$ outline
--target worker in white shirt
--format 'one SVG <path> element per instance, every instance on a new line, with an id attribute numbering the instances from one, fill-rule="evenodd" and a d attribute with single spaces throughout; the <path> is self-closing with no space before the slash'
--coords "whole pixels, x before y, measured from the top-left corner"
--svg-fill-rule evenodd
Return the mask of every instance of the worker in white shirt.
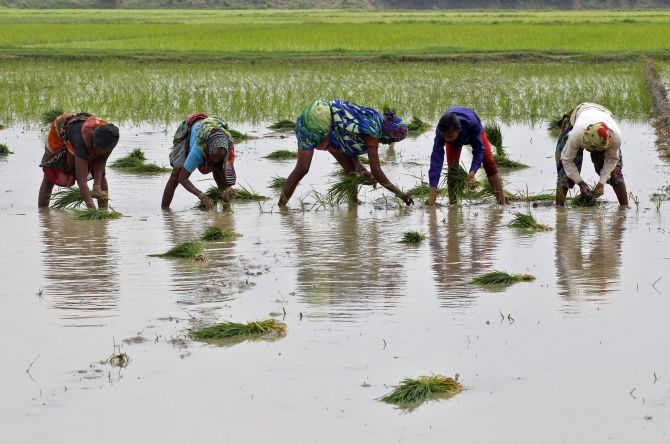
<path id="1" fill-rule="evenodd" d="M 556 203 L 559 207 L 564 205 L 567 193 L 575 184 L 579 186 L 581 193 L 588 194 L 598 197 L 604 193 L 604 186 L 606 182 L 612 186 L 621 206 L 628 206 L 628 196 L 622 172 L 622 158 L 620 148 L 622 143 L 621 132 L 610 111 L 601 105 L 586 102 L 579 105 L 568 115 L 564 116 L 560 135 L 556 149 L 557 178 Z M 599 181 L 592 191 L 580 175 L 583 157 L 583 150 L 589 151 L 597 174 L 599 174 Z"/>

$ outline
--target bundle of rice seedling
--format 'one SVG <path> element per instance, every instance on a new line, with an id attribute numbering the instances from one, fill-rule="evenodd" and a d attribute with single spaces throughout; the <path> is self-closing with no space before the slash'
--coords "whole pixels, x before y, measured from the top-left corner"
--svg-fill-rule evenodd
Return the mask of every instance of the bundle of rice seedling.
<path id="1" fill-rule="evenodd" d="M 119 219 L 122 215 L 122 214 L 113 210 L 101 209 L 84 209 L 82 210 L 74 210 L 74 214 L 73 219 L 78 220 L 98 220 Z"/>
<path id="2" fill-rule="evenodd" d="M 200 239 L 204 241 L 209 241 L 226 240 L 241 236 L 237 233 L 229 230 L 223 229 L 215 226 L 211 226 L 206 228 L 202 235 Z"/>
<path id="3" fill-rule="evenodd" d="M 503 146 L 503 138 L 500 126 L 496 123 L 489 123 L 484 126 L 484 131 L 490 143 L 496 147 L 496 153 L 502 156 L 506 156 Z"/>
<path id="4" fill-rule="evenodd" d="M 518 162 L 512 160 L 508 158 L 506 154 L 503 155 L 497 154 L 493 155 L 497 166 L 503 168 L 524 168 L 528 167 L 528 165 Z"/>
<path id="5" fill-rule="evenodd" d="M 412 197 L 421 198 L 425 198 L 429 196 L 431 187 L 426 183 L 422 183 L 408 190 L 408 192 Z M 447 195 L 448 190 L 445 188 L 438 188 L 438 196 L 442 196 Z"/>
<path id="6" fill-rule="evenodd" d="M 163 167 L 153 163 L 141 163 L 141 164 L 133 167 L 127 168 L 123 168 L 122 171 L 135 174 L 150 174 L 171 172 L 173 168 L 167 167 Z"/>
<path id="7" fill-rule="evenodd" d="M 43 125 L 47 126 L 51 125 L 54 120 L 59 116 L 65 112 L 61 109 L 57 108 L 49 110 L 43 112 L 40 117 L 40 121 Z"/>
<path id="8" fill-rule="evenodd" d="M 80 190 L 77 188 L 66 188 L 53 193 L 52 194 L 52 198 L 50 208 L 55 209 L 74 209 L 78 208 L 84 204 L 84 200 Z"/>
<path id="9" fill-rule="evenodd" d="M 416 135 L 424 132 L 431 128 L 429 124 L 414 116 L 413 116 L 411 120 L 407 124 L 408 132 Z"/>
<path id="10" fill-rule="evenodd" d="M 564 118 L 564 116 L 559 117 L 561 118 L 554 119 L 547 122 L 548 128 L 551 131 L 559 131 L 561 128 Z"/>
<path id="11" fill-rule="evenodd" d="M 471 283 L 479 285 L 510 285 L 519 282 L 526 282 L 534 280 L 535 276 L 524 274 L 517 274 L 511 275 L 506 272 L 497 270 L 477 277 L 472 280 Z"/>
<path id="12" fill-rule="evenodd" d="M 416 379 L 406 378 L 401 381 L 400 385 L 396 386 L 394 390 L 380 399 L 384 402 L 395 404 L 402 406 L 415 406 L 430 399 L 447 398 L 451 397 L 463 390 L 462 385 L 458 382 L 457 378 L 452 378 L 439 375 L 431 376 L 420 376 Z"/>
<path id="13" fill-rule="evenodd" d="M 240 142 L 246 140 L 252 139 L 253 137 L 247 134 L 233 129 L 229 129 L 228 131 L 231 136 L 232 137 L 234 142 Z"/>
<path id="14" fill-rule="evenodd" d="M 111 168 L 122 169 L 127 169 L 137 167 L 143 164 L 143 160 L 138 158 L 131 155 L 126 156 L 116 160 L 109 165 Z"/>
<path id="15" fill-rule="evenodd" d="M 284 150 L 277 150 L 264 157 L 267 159 L 274 160 L 282 160 L 295 159 L 298 157 L 298 153 L 296 151 Z"/>
<path id="16" fill-rule="evenodd" d="M 599 204 L 598 199 L 590 193 L 581 193 L 581 191 L 578 195 L 571 200 L 572 205 L 576 207 L 593 207 Z"/>
<path id="17" fill-rule="evenodd" d="M 519 212 L 515 212 L 513 220 L 507 224 L 509 227 L 527 229 L 541 231 L 550 231 L 553 229 L 546 225 L 537 223 L 537 222 L 531 214 L 524 214 Z"/>
<path id="18" fill-rule="evenodd" d="M 259 337 L 274 334 L 272 335 L 282 336 L 286 333 L 287 325 L 273 319 L 269 319 L 245 323 L 226 322 L 207 327 L 198 329 L 190 330 L 189 335 L 196 340 L 216 340 L 246 337 Z"/>
<path id="19" fill-rule="evenodd" d="M 284 119 L 274 123 L 268 127 L 269 129 L 278 130 L 293 130 L 295 127 L 295 121 L 290 120 L 286 119 Z"/>
<path id="20" fill-rule="evenodd" d="M 269 187 L 275 189 L 282 189 L 285 183 L 287 178 L 286 177 L 278 176 L 273 176 L 270 181 L 269 183 Z"/>
<path id="21" fill-rule="evenodd" d="M 119 169 L 125 172 L 137 174 L 147 174 L 167 172 L 171 171 L 171 168 L 164 167 L 151 163 L 145 163 L 146 159 L 145 155 L 140 148 L 136 148 L 127 155 L 117 160 L 110 164 L 111 168 Z"/>
<path id="22" fill-rule="evenodd" d="M 13 154 L 13 152 L 9 150 L 8 146 L 5 144 L 1 144 L 0 142 L 0 156 L 4 156 L 6 155 Z"/>
<path id="23" fill-rule="evenodd" d="M 153 254 L 148 256 L 152 257 L 175 258 L 180 258 L 203 261 L 206 259 L 203 253 L 203 245 L 198 241 L 187 241 L 176 246 L 164 253 L 160 254 Z"/>
<path id="24" fill-rule="evenodd" d="M 334 204 L 340 204 L 346 202 L 351 202 L 353 198 L 359 191 L 361 186 L 366 185 L 372 186 L 377 185 L 375 181 L 369 177 L 356 174 L 345 174 L 329 188 L 326 194 L 328 200 Z"/>
<path id="25" fill-rule="evenodd" d="M 235 200 L 261 201 L 269 199 L 269 197 L 256 193 L 252 190 L 246 188 L 240 185 L 240 186 L 235 192 L 234 196 Z"/>
<path id="26" fill-rule="evenodd" d="M 447 168 L 446 176 L 447 186 L 449 198 L 452 203 L 457 203 L 463 199 L 467 186 L 468 171 L 467 171 L 460 165 L 454 163 Z"/>
<path id="27" fill-rule="evenodd" d="M 511 193 L 506 193 L 506 200 L 513 202 L 531 202 L 540 201 L 545 202 L 550 201 L 554 201 L 556 197 L 554 193 L 543 193 L 533 194 L 518 192 L 513 194 Z"/>
<path id="28" fill-rule="evenodd" d="M 227 210 L 231 209 L 231 205 L 229 199 L 228 192 L 220 189 L 216 186 L 212 186 L 204 193 L 211 198 L 214 203 L 215 209 Z M 195 208 L 202 210 L 206 210 L 205 206 L 201 201 Z"/>
<path id="29" fill-rule="evenodd" d="M 426 239 L 426 235 L 417 231 L 411 231 L 403 233 L 403 239 L 402 237 L 401 243 L 410 244 L 418 244 L 422 242 L 422 241 Z"/>

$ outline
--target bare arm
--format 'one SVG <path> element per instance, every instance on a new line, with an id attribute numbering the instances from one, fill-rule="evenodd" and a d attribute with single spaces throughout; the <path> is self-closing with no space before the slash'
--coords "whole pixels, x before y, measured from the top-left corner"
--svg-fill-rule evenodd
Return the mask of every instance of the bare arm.
<path id="1" fill-rule="evenodd" d="M 88 187 L 87 182 L 89 170 L 89 163 L 87 160 L 76 157 L 75 160 L 75 176 L 81 193 L 84 201 L 88 209 L 95 209 L 96 207 L 92 199 L 91 193 Z"/>
<path id="2" fill-rule="evenodd" d="M 202 193 L 190 180 L 191 173 L 184 168 L 182 168 L 179 174 L 179 178 L 178 179 L 180 184 L 188 191 L 198 197 L 199 199 Z"/>
<path id="3" fill-rule="evenodd" d="M 371 172 L 376 181 L 381 185 L 399 197 L 408 205 L 412 204 L 413 200 L 408 194 L 404 193 L 392 183 L 389 180 L 381 168 L 378 150 L 378 139 L 366 135 L 362 135 L 367 149 Z"/>
<path id="4" fill-rule="evenodd" d="M 213 177 L 219 189 L 224 190 L 230 187 L 225 178 L 225 172 L 224 174 L 223 163 L 219 168 L 217 165 L 217 168 L 213 170 Z"/>

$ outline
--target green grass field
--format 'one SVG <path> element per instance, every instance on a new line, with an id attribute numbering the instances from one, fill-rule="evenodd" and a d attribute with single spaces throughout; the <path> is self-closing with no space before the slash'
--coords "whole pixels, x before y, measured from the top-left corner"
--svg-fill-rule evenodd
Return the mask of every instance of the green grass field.
<path id="1" fill-rule="evenodd" d="M 120 10 L 110 11 L 88 10 L 51 10 L 45 11 L 5 9 L 0 15 L 0 56 L 107 57 L 237 58 L 242 59 L 308 57 L 435 57 L 453 55 L 520 54 L 568 55 L 586 57 L 623 57 L 631 55 L 667 55 L 670 38 L 670 11 L 649 11 L 491 12 L 464 11 L 450 12 L 393 11 L 371 12 L 309 10 L 305 11 L 248 11 Z"/>
<path id="2" fill-rule="evenodd" d="M 117 122 L 175 122 L 195 110 L 220 113 L 233 123 L 265 123 L 286 119 L 294 120 L 307 102 L 316 98 L 341 98 L 380 109 L 387 103 L 408 119 L 414 116 L 431 123 L 449 106 L 458 103 L 475 108 L 483 118 L 507 122 L 542 122 L 559 115 L 581 101 L 595 101 L 609 107 L 622 119 L 645 120 L 651 111 L 651 102 L 643 74 L 643 65 L 640 61 L 599 64 L 575 62 L 552 63 L 411 62 L 397 63 L 392 61 L 323 63 L 318 61 L 288 62 L 254 62 L 244 61 L 185 63 L 170 62 L 148 63 L 115 60 L 81 61 L 20 60 L 0 62 L 0 122 L 6 124 L 14 121 L 35 122 L 45 109 L 88 110 Z"/>

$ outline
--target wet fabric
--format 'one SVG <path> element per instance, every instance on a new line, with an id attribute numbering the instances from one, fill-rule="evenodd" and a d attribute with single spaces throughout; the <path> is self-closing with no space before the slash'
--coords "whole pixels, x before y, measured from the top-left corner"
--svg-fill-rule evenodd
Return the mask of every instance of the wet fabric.
<path id="1" fill-rule="evenodd" d="M 456 114 L 461 125 L 461 129 L 458 138 L 450 143 L 454 148 L 461 149 L 463 145 L 470 145 L 472 148 L 473 157 L 469 171 L 477 172 L 481 166 L 484 159 L 484 155 L 485 147 L 482 139 L 483 127 L 479 118 L 473 110 L 463 107 L 454 107 L 446 110 L 444 115 L 451 113 Z M 439 183 L 441 173 L 444 162 L 446 141 L 441 135 L 438 129 L 436 129 L 429 171 L 429 183 L 431 187 L 437 187 Z"/>
<path id="2" fill-rule="evenodd" d="M 566 173 L 561 159 L 562 153 L 565 149 L 571 132 L 573 131 L 573 127 L 570 123 L 570 118 L 566 114 L 561 127 L 561 133 L 558 140 L 555 153 L 555 157 L 557 172 L 557 187 L 570 189 L 574 187 L 575 181 L 568 177 Z M 625 182 L 622 171 L 623 163 L 621 151 L 619 149 L 619 159 L 609 178 L 606 182 L 613 187 Z M 599 176 L 605 164 L 606 151 L 591 151 L 590 154 L 596 172 Z M 581 172 L 584 150 L 579 150 L 574 160 L 574 162 L 579 172 Z"/>
<path id="3" fill-rule="evenodd" d="M 312 150 L 319 145 L 331 128 L 332 122 L 332 117 L 330 103 L 324 100 L 316 100 L 306 106 L 296 121 L 295 129 L 294 129 L 298 143 L 299 150 Z"/>

